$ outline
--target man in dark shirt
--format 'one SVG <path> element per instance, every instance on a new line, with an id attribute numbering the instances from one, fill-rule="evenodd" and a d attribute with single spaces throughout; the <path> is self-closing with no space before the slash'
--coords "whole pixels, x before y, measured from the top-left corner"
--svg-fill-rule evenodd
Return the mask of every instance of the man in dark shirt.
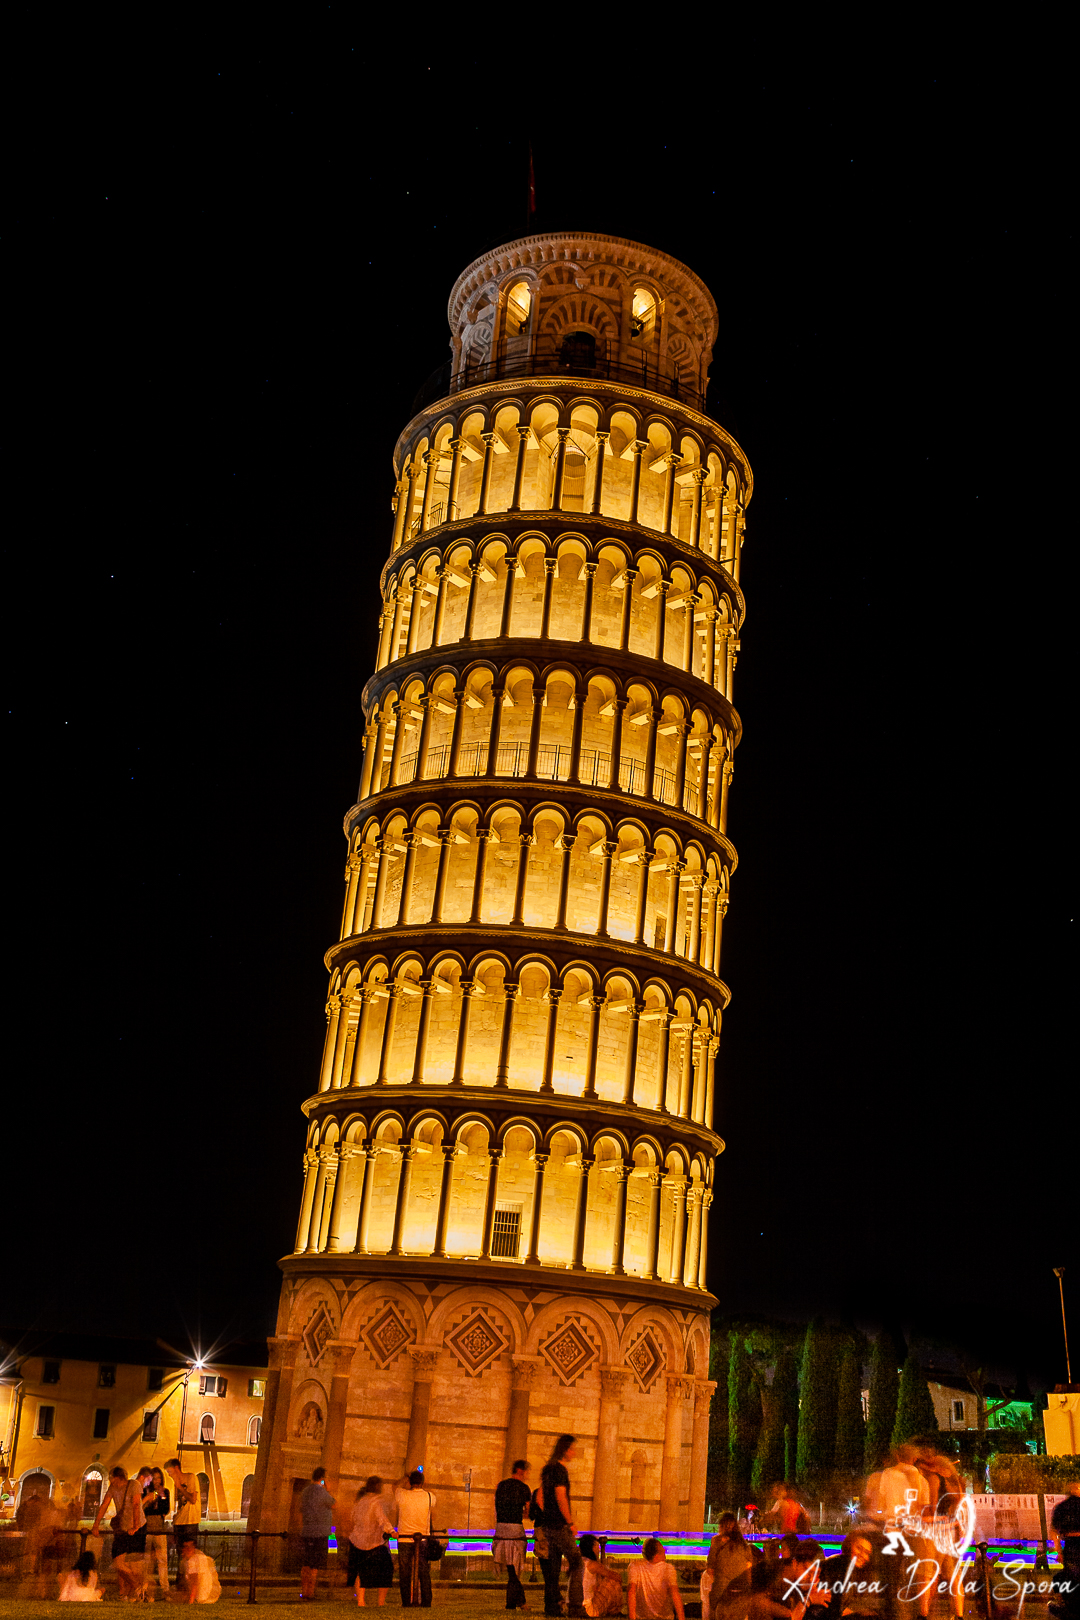
<path id="1" fill-rule="evenodd" d="M 524 1459 L 513 1462 L 512 1475 L 498 1484 L 495 1494 L 495 1537 L 492 1548 L 495 1565 L 505 1565 L 507 1573 L 506 1609 L 511 1610 L 527 1606 L 521 1578 L 527 1548 L 522 1515 L 532 1496 L 525 1479 L 529 1465 Z"/>
<path id="2" fill-rule="evenodd" d="M 1067 1495 L 1054 1507 L 1051 1519 L 1051 1530 L 1060 1552 L 1063 1567 L 1062 1590 L 1062 1601 L 1049 1604 L 1050 1611 L 1061 1620 L 1074 1620 L 1080 1613 L 1080 1480 L 1070 1480 L 1066 1486 Z"/>
<path id="3" fill-rule="evenodd" d="M 545 1584 L 545 1614 L 552 1617 L 560 1614 L 560 1581 L 562 1558 L 566 1558 L 568 1570 L 568 1613 L 571 1617 L 584 1616 L 583 1587 L 583 1559 L 577 1544 L 570 1499 L 570 1480 L 565 1464 L 575 1456 L 575 1436 L 562 1434 L 557 1442 L 550 1460 L 542 1471 L 540 1491 L 541 1513 L 538 1521 L 545 1531 L 549 1548 Z"/>
<path id="4" fill-rule="evenodd" d="M 318 1467 L 312 1473 L 311 1483 L 306 1486 L 300 1497 L 301 1527 L 301 1598 L 307 1601 L 314 1600 L 319 1570 L 327 1568 L 328 1540 L 332 1526 L 334 1500 L 325 1484 L 326 1468 Z"/>

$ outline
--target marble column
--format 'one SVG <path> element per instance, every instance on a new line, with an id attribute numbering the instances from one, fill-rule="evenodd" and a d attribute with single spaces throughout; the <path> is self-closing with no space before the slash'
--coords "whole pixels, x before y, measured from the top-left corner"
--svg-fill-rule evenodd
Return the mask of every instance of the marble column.
<path id="1" fill-rule="evenodd" d="M 703 1531 L 705 1518 L 710 1405 L 717 1386 L 714 1381 L 697 1378 L 694 1382 L 694 1406 L 687 1523 L 685 1527 L 692 1535 Z"/>
<path id="2" fill-rule="evenodd" d="M 660 1495 L 660 1526 L 669 1533 L 683 1529 L 682 1516 L 680 1509 L 683 1419 L 686 1399 L 693 1391 L 693 1380 L 682 1375 L 668 1373 L 666 1377 L 666 1397 L 665 1430 Z"/>
<path id="3" fill-rule="evenodd" d="M 614 1529 L 616 1521 L 619 1428 L 624 1391 L 630 1375 L 627 1369 L 603 1365 L 600 1369 L 601 1395 L 593 1480 L 592 1509 L 588 1520 L 601 1531 Z"/>
<path id="4" fill-rule="evenodd" d="M 413 1364 L 413 1393 L 403 1472 L 407 1473 L 426 1464 L 427 1457 L 432 1385 L 438 1362 L 439 1347 L 409 1346 L 408 1353 Z"/>
<path id="5" fill-rule="evenodd" d="M 529 1412 L 531 1391 L 545 1364 L 539 1356 L 512 1354 L 512 1384 L 506 1438 L 506 1447 L 503 1463 L 503 1478 L 509 1478 L 513 1463 L 520 1460 L 528 1460 Z"/>
<path id="6" fill-rule="evenodd" d="M 533 1199 L 531 1213 L 529 1243 L 526 1258 L 527 1264 L 540 1264 L 538 1249 L 540 1228 L 542 1216 L 544 1179 L 549 1154 L 534 1152 L 532 1156 L 534 1168 Z"/>
<path id="7" fill-rule="evenodd" d="M 597 447 L 592 505 L 591 509 L 593 515 L 602 515 L 602 504 L 606 449 L 610 436 L 610 431 L 598 431 L 596 435 Z"/>
<path id="8" fill-rule="evenodd" d="M 593 1162 L 583 1154 L 581 1158 L 581 1168 L 578 1192 L 574 1233 L 572 1269 L 577 1272 L 585 1271 L 584 1250 L 587 1235 L 588 1215 L 589 1173 Z"/>

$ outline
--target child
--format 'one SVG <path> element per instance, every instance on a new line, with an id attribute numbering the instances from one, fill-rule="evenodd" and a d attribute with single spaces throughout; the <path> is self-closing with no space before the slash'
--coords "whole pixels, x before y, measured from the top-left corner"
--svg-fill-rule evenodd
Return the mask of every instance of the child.
<path id="1" fill-rule="evenodd" d="M 60 1601 L 79 1601 L 84 1602 L 102 1600 L 103 1593 L 98 1584 L 95 1555 L 91 1552 L 83 1552 L 62 1583 L 59 1597 Z"/>

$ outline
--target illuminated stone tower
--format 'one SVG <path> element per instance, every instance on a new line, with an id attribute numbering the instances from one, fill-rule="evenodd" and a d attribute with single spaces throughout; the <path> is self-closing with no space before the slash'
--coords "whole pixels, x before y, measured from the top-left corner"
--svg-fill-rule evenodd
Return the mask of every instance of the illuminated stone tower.
<path id="1" fill-rule="evenodd" d="M 714 1068 L 727 990 L 719 976 L 722 928 L 736 856 L 726 834 L 728 788 L 740 729 L 731 694 L 743 609 L 738 562 L 752 475 L 741 449 L 702 409 L 719 316 L 709 291 L 684 265 L 635 242 L 586 233 L 534 236 L 487 253 L 463 272 L 449 297 L 452 361 L 427 384 L 397 444 L 393 532 L 379 584 L 378 662 L 354 708 L 365 745 L 358 801 L 344 818 L 347 853 L 342 937 L 325 954 L 330 977 L 323 1059 L 310 1096 L 296 1252 L 285 1259 L 252 1520 L 284 1527 L 298 1486 L 321 1460 L 344 1497 L 370 1472 L 391 1476 L 424 1462 L 443 1525 L 474 1524 L 493 1523 L 492 1489 L 518 1455 L 538 1469 L 560 1430 L 581 1437 L 573 1493 L 580 1527 L 679 1530 L 703 1525 L 709 1399 L 706 1237 L 716 1155 Z"/>

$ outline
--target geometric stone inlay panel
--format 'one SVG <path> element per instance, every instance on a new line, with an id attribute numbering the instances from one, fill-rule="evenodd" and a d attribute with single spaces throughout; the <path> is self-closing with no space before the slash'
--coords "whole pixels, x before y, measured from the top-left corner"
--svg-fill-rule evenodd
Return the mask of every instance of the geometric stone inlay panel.
<path id="1" fill-rule="evenodd" d="M 557 1377 L 564 1386 L 569 1387 L 582 1377 L 600 1356 L 599 1348 L 578 1320 L 572 1318 L 559 1327 L 539 1346 L 540 1352 Z"/>
<path id="2" fill-rule="evenodd" d="M 626 1361 L 643 1392 L 648 1393 L 665 1368 L 665 1359 L 663 1351 L 650 1328 L 646 1328 L 627 1355 Z"/>
<path id="3" fill-rule="evenodd" d="M 393 1302 L 388 1302 L 384 1308 L 361 1332 L 360 1338 L 381 1370 L 389 1366 L 415 1338 L 414 1331 L 405 1320 Z"/>
<path id="4" fill-rule="evenodd" d="M 509 1348 L 509 1339 L 482 1309 L 477 1308 L 444 1339 L 445 1346 L 452 1350 L 460 1364 L 470 1376 L 478 1376 L 502 1353 Z"/>
<path id="5" fill-rule="evenodd" d="M 333 1336 L 333 1324 L 324 1305 L 320 1303 L 302 1333 L 302 1338 L 310 1361 L 313 1366 L 317 1364 L 326 1345 Z"/>

